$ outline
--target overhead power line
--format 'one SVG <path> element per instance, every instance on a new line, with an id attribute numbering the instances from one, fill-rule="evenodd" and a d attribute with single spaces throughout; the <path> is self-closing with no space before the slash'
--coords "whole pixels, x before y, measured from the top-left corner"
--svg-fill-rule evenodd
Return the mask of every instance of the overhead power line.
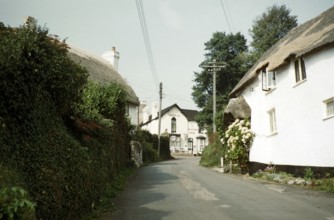
<path id="1" fill-rule="evenodd" d="M 158 90 L 158 88 L 159 82 L 155 64 L 151 47 L 148 31 L 146 23 L 145 15 L 143 7 L 142 0 L 136 0 L 136 2 L 137 10 L 140 22 L 142 32 L 147 53 L 151 71 L 153 79 L 155 85 L 157 90 Z"/>
<path id="2" fill-rule="evenodd" d="M 223 11 L 228 25 L 230 32 L 231 34 L 232 32 L 232 30 L 229 19 L 228 18 L 224 5 L 223 0 L 220 0 Z"/>

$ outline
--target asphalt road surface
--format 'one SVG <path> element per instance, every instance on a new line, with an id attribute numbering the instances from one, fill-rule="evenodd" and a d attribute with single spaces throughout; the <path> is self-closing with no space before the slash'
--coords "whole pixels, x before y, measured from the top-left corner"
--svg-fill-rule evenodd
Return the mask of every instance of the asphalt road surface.
<path id="1" fill-rule="evenodd" d="M 118 199 L 118 211 L 112 215 L 103 217 L 105 219 L 134 220 L 160 220 L 165 219 L 174 220 L 243 220 L 258 220 L 262 219 L 269 220 L 273 219 L 282 220 L 334 220 L 334 195 L 327 193 L 304 189 L 292 186 L 270 183 L 253 179 L 248 177 L 219 173 L 211 169 L 205 168 L 198 165 L 199 157 L 180 157 L 174 160 L 157 163 L 138 169 L 130 179 L 126 188 L 121 194 Z"/>

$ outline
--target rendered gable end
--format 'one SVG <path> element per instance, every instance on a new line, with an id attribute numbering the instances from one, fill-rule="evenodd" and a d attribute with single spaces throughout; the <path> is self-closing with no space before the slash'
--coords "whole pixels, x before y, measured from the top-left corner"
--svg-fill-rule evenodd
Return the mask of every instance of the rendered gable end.
<path id="1" fill-rule="evenodd" d="M 161 135 L 168 136 L 170 140 L 170 148 L 172 152 L 192 153 L 196 151 L 202 151 L 207 144 L 208 144 L 208 140 L 206 132 L 200 132 L 199 127 L 197 123 L 194 119 L 198 112 L 195 110 L 191 110 L 181 109 L 176 103 L 166 108 L 161 111 Z M 158 116 L 146 122 L 141 125 L 141 128 L 147 130 L 153 134 L 158 134 Z M 172 121 L 175 120 L 175 130 L 173 130 Z M 154 115 L 154 113 L 151 114 Z"/>

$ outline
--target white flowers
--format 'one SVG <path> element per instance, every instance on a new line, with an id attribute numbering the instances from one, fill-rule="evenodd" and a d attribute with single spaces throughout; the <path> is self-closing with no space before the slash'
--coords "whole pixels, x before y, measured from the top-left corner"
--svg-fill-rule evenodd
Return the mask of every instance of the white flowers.
<path id="1" fill-rule="evenodd" d="M 254 135 L 252 131 L 250 129 L 250 122 L 247 120 L 242 120 L 236 119 L 228 128 L 224 136 L 221 141 L 222 143 L 227 145 L 227 153 L 224 157 L 233 160 L 238 160 L 241 158 L 246 158 L 246 156 L 248 160 L 248 154 Z"/>

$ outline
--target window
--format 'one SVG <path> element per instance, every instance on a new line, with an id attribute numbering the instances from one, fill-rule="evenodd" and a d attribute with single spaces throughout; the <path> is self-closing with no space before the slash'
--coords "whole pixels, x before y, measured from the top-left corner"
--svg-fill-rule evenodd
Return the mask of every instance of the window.
<path id="1" fill-rule="evenodd" d="M 325 107 L 325 118 L 334 117 L 334 97 L 331 98 L 324 101 Z"/>
<path id="2" fill-rule="evenodd" d="M 181 146 L 181 137 L 178 135 L 171 135 L 170 138 L 170 147 L 176 148 L 180 148 Z"/>
<path id="3" fill-rule="evenodd" d="M 274 88 L 276 87 L 276 73 L 274 72 L 269 72 L 265 69 L 263 69 L 262 72 L 262 90 L 265 91 L 269 91 Z"/>
<path id="4" fill-rule="evenodd" d="M 126 116 L 129 116 L 130 114 L 130 107 L 128 103 L 126 106 Z"/>
<path id="5" fill-rule="evenodd" d="M 268 111 L 269 119 L 269 125 L 270 131 L 270 135 L 273 134 L 277 133 L 276 118 L 276 116 L 275 109 L 272 109 Z"/>
<path id="6" fill-rule="evenodd" d="M 176 120 L 174 116 L 171 120 L 171 131 L 172 133 L 176 133 Z"/>
<path id="7" fill-rule="evenodd" d="M 199 140 L 199 150 L 202 151 L 204 149 L 205 145 L 205 139 L 201 138 Z"/>
<path id="8" fill-rule="evenodd" d="M 295 77 L 296 83 L 300 82 L 306 79 L 306 74 L 305 63 L 303 59 L 301 58 L 298 59 L 294 61 L 296 62 L 294 63 L 295 67 Z"/>

